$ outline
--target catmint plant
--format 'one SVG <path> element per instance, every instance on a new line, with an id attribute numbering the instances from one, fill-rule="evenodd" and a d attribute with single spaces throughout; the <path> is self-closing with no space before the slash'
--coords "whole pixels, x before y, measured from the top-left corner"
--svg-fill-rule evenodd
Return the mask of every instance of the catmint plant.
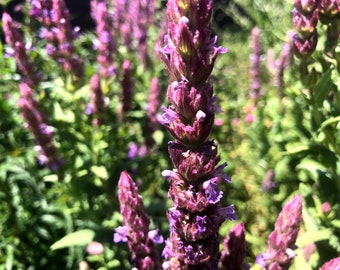
<path id="1" fill-rule="evenodd" d="M 267 251 L 258 256 L 255 262 L 263 267 L 262 269 L 278 270 L 282 270 L 289 269 L 290 265 L 292 261 L 296 255 L 294 251 L 296 247 L 295 244 L 300 228 L 300 225 L 302 221 L 302 198 L 299 194 L 290 200 L 283 208 L 278 217 L 275 223 L 275 227 L 274 231 L 270 234 L 268 238 L 268 242 Z"/>
<path id="2" fill-rule="evenodd" d="M 211 38 L 210 23 L 213 4 L 213 0 L 169 0 L 167 4 L 168 26 L 168 33 L 165 37 L 166 46 L 161 49 L 161 59 L 170 75 L 170 81 L 167 93 L 167 99 L 170 105 L 163 108 L 164 113 L 159 118 L 160 123 L 164 125 L 174 137 L 174 141 L 169 142 L 168 148 L 171 159 L 175 168 L 171 170 L 163 170 L 162 175 L 170 184 L 169 195 L 173 203 L 167 214 L 170 224 L 170 236 L 163 251 L 164 258 L 163 269 L 215 269 L 217 265 L 216 255 L 219 248 L 219 227 L 226 219 L 235 220 L 236 216 L 234 206 L 220 207 L 220 201 L 223 195 L 217 186 L 223 181 L 230 182 L 230 178 L 223 173 L 226 163 L 219 165 L 220 159 L 217 146 L 209 137 L 214 120 L 215 112 L 220 109 L 215 105 L 215 98 L 213 95 L 213 87 L 209 79 L 216 59 L 218 55 L 228 51 L 224 48 L 216 46 L 217 37 Z"/>
<path id="3" fill-rule="evenodd" d="M 131 257 L 133 266 L 137 269 L 150 270 L 159 269 L 161 264 L 159 255 L 155 245 L 163 242 L 162 236 L 158 235 L 158 230 L 149 231 L 149 227 L 150 221 L 146 213 L 141 197 L 138 192 L 138 188 L 130 176 L 126 171 L 123 171 L 120 176 L 118 184 L 118 195 L 120 204 L 120 208 L 123 219 L 125 225 L 115 229 L 114 242 L 127 242 L 132 255 Z"/>

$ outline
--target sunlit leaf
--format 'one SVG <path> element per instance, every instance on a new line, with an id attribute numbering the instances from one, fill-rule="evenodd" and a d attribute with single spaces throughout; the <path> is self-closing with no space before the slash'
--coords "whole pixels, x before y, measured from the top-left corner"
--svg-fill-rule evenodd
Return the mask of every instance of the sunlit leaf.
<path id="1" fill-rule="evenodd" d="M 53 244 L 50 248 L 51 250 L 55 250 L 69 247 L 74 246 L 78 246 L 85 245 L 91 242 L 93 239 L 95 235 L 94 231 L 93 231 L 89 229 L 85 229 L 75 232 L 71 233 L 67 235 Z"/>

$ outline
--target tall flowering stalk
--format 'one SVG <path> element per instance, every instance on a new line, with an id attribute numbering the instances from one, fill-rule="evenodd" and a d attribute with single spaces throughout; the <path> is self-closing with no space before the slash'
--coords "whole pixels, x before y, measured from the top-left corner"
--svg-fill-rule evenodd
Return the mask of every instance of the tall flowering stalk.
<path id="1" fill-rule="evenodd" d="M 154 145 L 154 140 L 152 136 L 155 131 L 158 124 L 157 117 L 158 112 L 161 106 L 161 89 L 158 78 L 154 77 L 151 82 L 150 88 L 149 91 L 149 97 L 147 107 L 147 122 L 145 128 L 145 142 L 148 147 L 150 147 Z"/>
<path id="2" fill-rule="evenodd" d="M 132 74 L 132 70 L 131 63 L 128 59 L 123 62 L 122 69 L 122 74 L 121 89 L 121 93 L 120 97 L 122 105 L 121 110 L 122 117 L 132 109 L 132 105 L 134 93 L 134 83 Z"/>
<path id="3" fill-rule="evenodd" d="M 261 269 L 278 270 L 284 270 L 289 269 L 291 263 L 295 256 L 295 243 L 299 232 L 302 219 L 302 198 L 299 194 L 292 199 L 284 206 L 277 219 L 275 224 L 275 228 L 273 232 L 269 235 L 268 242 L 267 251 L 256 258 L 256 263 L 264 267 Z"/>
<path id="4" fill-rule="evenodd" d="M 150 221 L 144 208 L 141 196 L 138 193 L 138 189 L 129 174 L 125 171 L 123 171 L 120 176 L 118 187 L 118 195 L 120 204 L 121 212 L 125 226 L 116 228 L 116 232 L 114 235 L 114 242 L 127 242 L 132 256 L 132 262 L 135 269 L 151 270 L 160 268 L 160 259 L 155 244 L 163 241 L 162 237 L 158 236 L 158 230 L 153 231 L 149 231 L 149 227 Z"/>
<path id="5" fill-rule="evenodd" d="M 97 60 L 99 65 L 99 72 L 104 78 L 108 78 L 115 74 L 115 68 L 113 60 L 113 54 L 116 49 L 116 45 L 114 39 L 112 30 L 113 22 L 108 10 L 108 4 L 106 0 L 92 0 L 91 3 L 92 16 L 96 24 L 96 28 L 97 38 L 94 45 L 98 52 Z"/>
<path id="6" fill-rule="evenodd" d="M 261 89 L 261 57 L 262 49 L 260 41 L 260 31 L 258 27 L 254 27 L 252 30 L 251 37 L 251 43 L 252 53 L 250 57 L 250 76 L 252 81 L 251 84 L 251 90 L 250 94 L 254 99 L 258 98 L 262 96 Z"/>
<path id="7" fill-rule="evenodd" d="M 25 83 L 20 83 L 20 92 L 21 96 L 18 101 L 18 105 L 26 122 L 27 127 L 32 133 L 36 141 L 37 145 L 35 149 L 39 154 L 38 159 L 40 164 L 46 166 L 50 169 L 54 171 L 58 169 L 62 164 L 62 160 L 58 157 L 56 148 L 52 141 L 53 127 L 47 125 L 42 113 L 37 102 L 35 100 L 33 95 L 32 90 L 29 85 Z"/>
<path id="8" fill-rule="evenodd" d="M 103 92 L 101 86 L 100 81 L 100 77 L 98 74 L 94 74 L 91 78 L 90 83 L 90 92 L 91 90 L 90 99 L 90 103 L 87 108 L 86 113 L 89 114 L 94 114 L 95 119 L 94 117 L 93 123 L 94 125 L 99 126 L 103 123 L 104 119 L 105 101 Z"/>
<path id="9" fill-rule="evenodd" d="M 284 82 L 284 73 L 287 68 L 291 65 L 293 53 L 292 50 L 292 45 L 293 35 L 294 35 L 292 30 L 290 30 L 289 32 L 288 30 L 286 37 L 287 41 L 284 44 L 280 53 L 279 57 L 276 62 L 277 73 L 276 76 L 276 86 L 278 87 L 281 97 L 283 96 Z"/>
<path id="10" fill-rule="evenodd" d="M 2 21 L 3 29 L 5 36 L 6 43 L 11 47 L 18 69 L 21 73 L 23 77 L 23 80 L 31 86 L 36 86 L 39 82 L 39 78 L 38 74 L 34 70 L 34 66 L 31 60 L 28 55 L 26 47 L 24 43 L 23 37 L 16 26 L 10 15 L 5 11 L 2 16 Z"/>
<path id="11" fill-rule="evenodd" d="M 170 224 L 170 235 L 163 253 L 165 260 L 163 264 L 163 269 L 213 269 L 217 266 L 216 255 L 219 245 L 219 227 L 227 217 L 232 220 L 236 219 L 235 211 L 233 206 L 222 208 L 219 204 L 222 194 L 217 185 L 224 180 L 230 182 L 229 178 L 222 172 L 227 163 L 219 165 L 220 159 L 215 143 L 209 139 L 211 128 L 214 122 L 215 111 L 219 109 L 214 104 L 213 88 L 209 79 L 215 61 L 218 55 L 227 52 L 225 48 L 215 46 L 217 37 L 211 39 L 210 24 L 213 4 L 213 0 L 169 0 L 167 4 L 167 13 L 169 21 L 168 33 L 165 37 L 166 45 L 161 51 L 161 57 L 171 77 L 171 81 L 168 87 L 167 98 L 170 104 L 167 108 L 163 107 L 164 113 L 158 120 L 168 129 L 176 140 L 169 142 L 168 150 L 175 168 L 171 170 L 166 170 L 162 172 L 163 177 L 170 182 L 169 196 L 173 202 L 173 206 L 167 211 Z"/>

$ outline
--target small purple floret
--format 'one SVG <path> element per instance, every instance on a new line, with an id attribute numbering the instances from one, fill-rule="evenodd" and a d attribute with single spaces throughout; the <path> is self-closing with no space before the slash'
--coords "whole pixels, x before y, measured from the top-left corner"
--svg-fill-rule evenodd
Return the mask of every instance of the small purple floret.
<path id="1" fill-rule="evenodd" d="M 215 178 L 211 178 L 213 179 L 208 180 L 203 183 L 203 187 L 208 198 L 209 203 L 214 204 L 218 203 L 222 197 L 223 196 L 223 192 L 218 189 L 218 184 L 215 182 L 219 179 Z"/>
<path id="2" fill-rule="evenodd" d="M 195 224 L 197 227 L 199 232 L 202 233 L 206 231 L 206 227 L 207 223 L 206 222 L 207 216 L 202 216 L 204 217 L 199 216 L 196 216 L 196 220 Z"/>
<path id="3" fill-rule="evenodd" d="M 113 239 L 114 243 L 125 242 L 127 242 L 127 236 L 126 238 L 127 230 L 127 226 L 120 226 L 115 229 L 114 237 Z"/>
<path id="4" fill-rule="evenodd" d="M 157 229 L 149 231 L 148 236 L 154 243 L 158 244 L 162 244 L 164 241 L 163 236 L 159 234 L 159 229 Z"/>

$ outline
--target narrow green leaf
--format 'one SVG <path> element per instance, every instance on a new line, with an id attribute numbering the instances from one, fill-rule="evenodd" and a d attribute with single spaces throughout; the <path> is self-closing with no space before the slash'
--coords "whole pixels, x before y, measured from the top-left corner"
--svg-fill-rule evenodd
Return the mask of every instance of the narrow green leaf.
<path id="1" fill-rule="evenodd" d="M 331 89 L 332 84 L 331 77 L 331 69 L 329 69 L 326 73 L 325 72 L 317 82 L 313 90 L 314 94 L 315 102 L 318 107 L 322 106 L 323 102 Z"/>
<path id="2" fill-rule="evenodd" d="M 71 233 L 67 235 L 53 244 L 50 248 L 52 250 L 60 249 L 69 247 L 74 246 L 86 245 L 92 241 L 95 235 L 94 231 L 93 231 L 89 229 L 85 229 L 75 232 Z"/>

